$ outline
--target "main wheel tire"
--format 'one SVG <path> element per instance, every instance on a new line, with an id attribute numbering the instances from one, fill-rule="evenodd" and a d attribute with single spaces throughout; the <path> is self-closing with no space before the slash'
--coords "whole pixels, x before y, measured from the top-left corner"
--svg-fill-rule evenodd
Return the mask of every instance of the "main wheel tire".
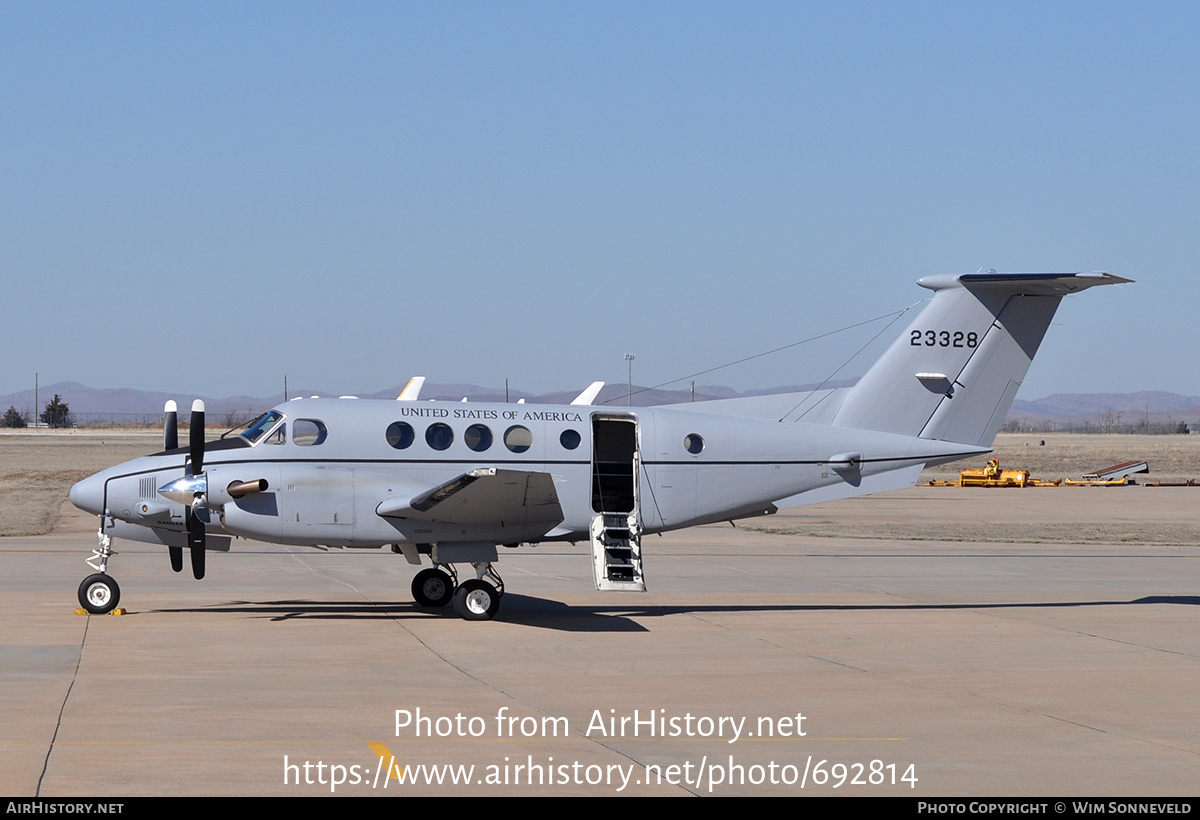
<path id="1" fill-rule="evenodd" d="M 427 568 L 414 575 L 411 587 L 412 596 L 419 605 L 427 607 L 442 607 L 451 602 L 455 592 L 453 582 L 449 574 L 440 569 L 434 568 Z"/>
<path id="2" fill-rule="evenodd" d="M 85 578 L 78 588 L 78 599 L 82 607 L 92 614 L 100 615 L 109 613 L 117 606 L 120 596 L 120 588 L 114 579 L 104 573 L 97 573 Z"/>
<path id="3" fill-rule="evenodd" d="M 455 610 L 461 617 L 467 620 L 488 620 L 493 618 L 499 609 L 500 597 L 496 588 L 490 584 L 476 579 L 470 579 L 461 584 L 455 592 L 453 601 Z"/>

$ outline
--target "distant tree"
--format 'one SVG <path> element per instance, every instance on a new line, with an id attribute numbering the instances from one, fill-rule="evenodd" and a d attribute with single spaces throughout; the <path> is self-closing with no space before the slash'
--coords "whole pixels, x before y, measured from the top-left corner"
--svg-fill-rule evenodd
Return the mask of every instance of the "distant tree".
<path id="1" fill-rule="evenodd" d="M 70 412 L 69 407 L 66 403 L 62 402 L 60 395 L 55 394 L 51 402 L 47 403 L 46 407 L 41 417 L 42 421 L 52 428 L 58 428 L 70 426 Z"/>
<path id="2" fill-rule="evenodd" d="M 25 428 L 27 425 L 24 415 L 20 412 L 16 410 L 14 406 L 10 406 L 0 421 L 0 427 L 11 428 Z"/>
<path id="3" fill-rule="evenodd" d="M 1178 424 L 1175 430 L 1175 434 L 1189 434 L 1190 432 L 1188 425 L 1185 420 L 1178 423 Z"/>

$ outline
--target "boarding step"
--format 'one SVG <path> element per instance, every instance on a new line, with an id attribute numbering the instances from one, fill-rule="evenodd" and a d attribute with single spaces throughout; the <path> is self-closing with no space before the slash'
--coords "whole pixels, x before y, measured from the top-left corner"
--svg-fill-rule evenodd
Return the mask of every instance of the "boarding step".
<path id="1" fill-rule="evenodd" d="M 593 519 L 590 530 L 593 559 L 593 571 L 596 588 L 601 591 L 645 591 L 645 585 L 636 516 L 629 514 L 599 514 Z"/>

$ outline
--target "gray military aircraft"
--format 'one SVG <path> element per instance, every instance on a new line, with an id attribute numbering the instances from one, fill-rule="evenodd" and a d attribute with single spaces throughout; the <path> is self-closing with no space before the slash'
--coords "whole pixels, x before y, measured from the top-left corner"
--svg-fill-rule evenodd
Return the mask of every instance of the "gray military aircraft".
<path id="1" fill-rule="evenodd" d="M 987 273 L 928 276 L 918 281 L 934 295 L 902 334 L 853 387 L 679 405 L 622 409 L 590 405 L 600 387 L 593 383 L 573 405 L 419 402 L 420 380 L 415 379 L 396 400 L 294 399 L 270 410 L 233 436 L 205 443 L 203 402 L 192 407 L 189 447 L 178 447 L 174 403 L 167 408 L 163 451 L 110 468 L 75 484 L 69 495 L 75 506 L 100 516 L 99 543 L 88 563 L 96 571 L 79 586 L 79 603 L 93 614 L 109 612 L 119 603 L 119 586 L 106 572 L 114 537 L 165 545 L 177 573 L 188 549 L 195 578 L 204 576 L 206 550 L 229 550 L 231 537 L 324 548 L 390 547 L 417 566 L 426 556 L 433 565 L 415 574 L 413 599 L 427 608 L 452 604 L 464 619 L 491 619 L 498 610 L 505 586 L 495 569 L 498 547 L 549 541 L 590 541 L 595 584 L 599 590 L 644 590 L 641 536 L 700 524 L 772 514 L 781 508 L 911 486 L 925 467 L 988 452 L 1063 295 L 1099 285 L 1129 282 L 1110 273 Z M 454 565 L 470 564 L 473 576 L 460 582 Z"/>

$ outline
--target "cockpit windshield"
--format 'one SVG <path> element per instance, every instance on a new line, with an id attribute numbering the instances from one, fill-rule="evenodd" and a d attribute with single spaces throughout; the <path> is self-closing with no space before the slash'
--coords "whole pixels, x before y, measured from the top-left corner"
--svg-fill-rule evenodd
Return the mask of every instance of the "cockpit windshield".
<path id="1" fill-rule="evenodd" d="M 283 414 L 273 410 L 257 418 L 237 435 L 253 445 L 268 432 L 283 418 Z"/>

